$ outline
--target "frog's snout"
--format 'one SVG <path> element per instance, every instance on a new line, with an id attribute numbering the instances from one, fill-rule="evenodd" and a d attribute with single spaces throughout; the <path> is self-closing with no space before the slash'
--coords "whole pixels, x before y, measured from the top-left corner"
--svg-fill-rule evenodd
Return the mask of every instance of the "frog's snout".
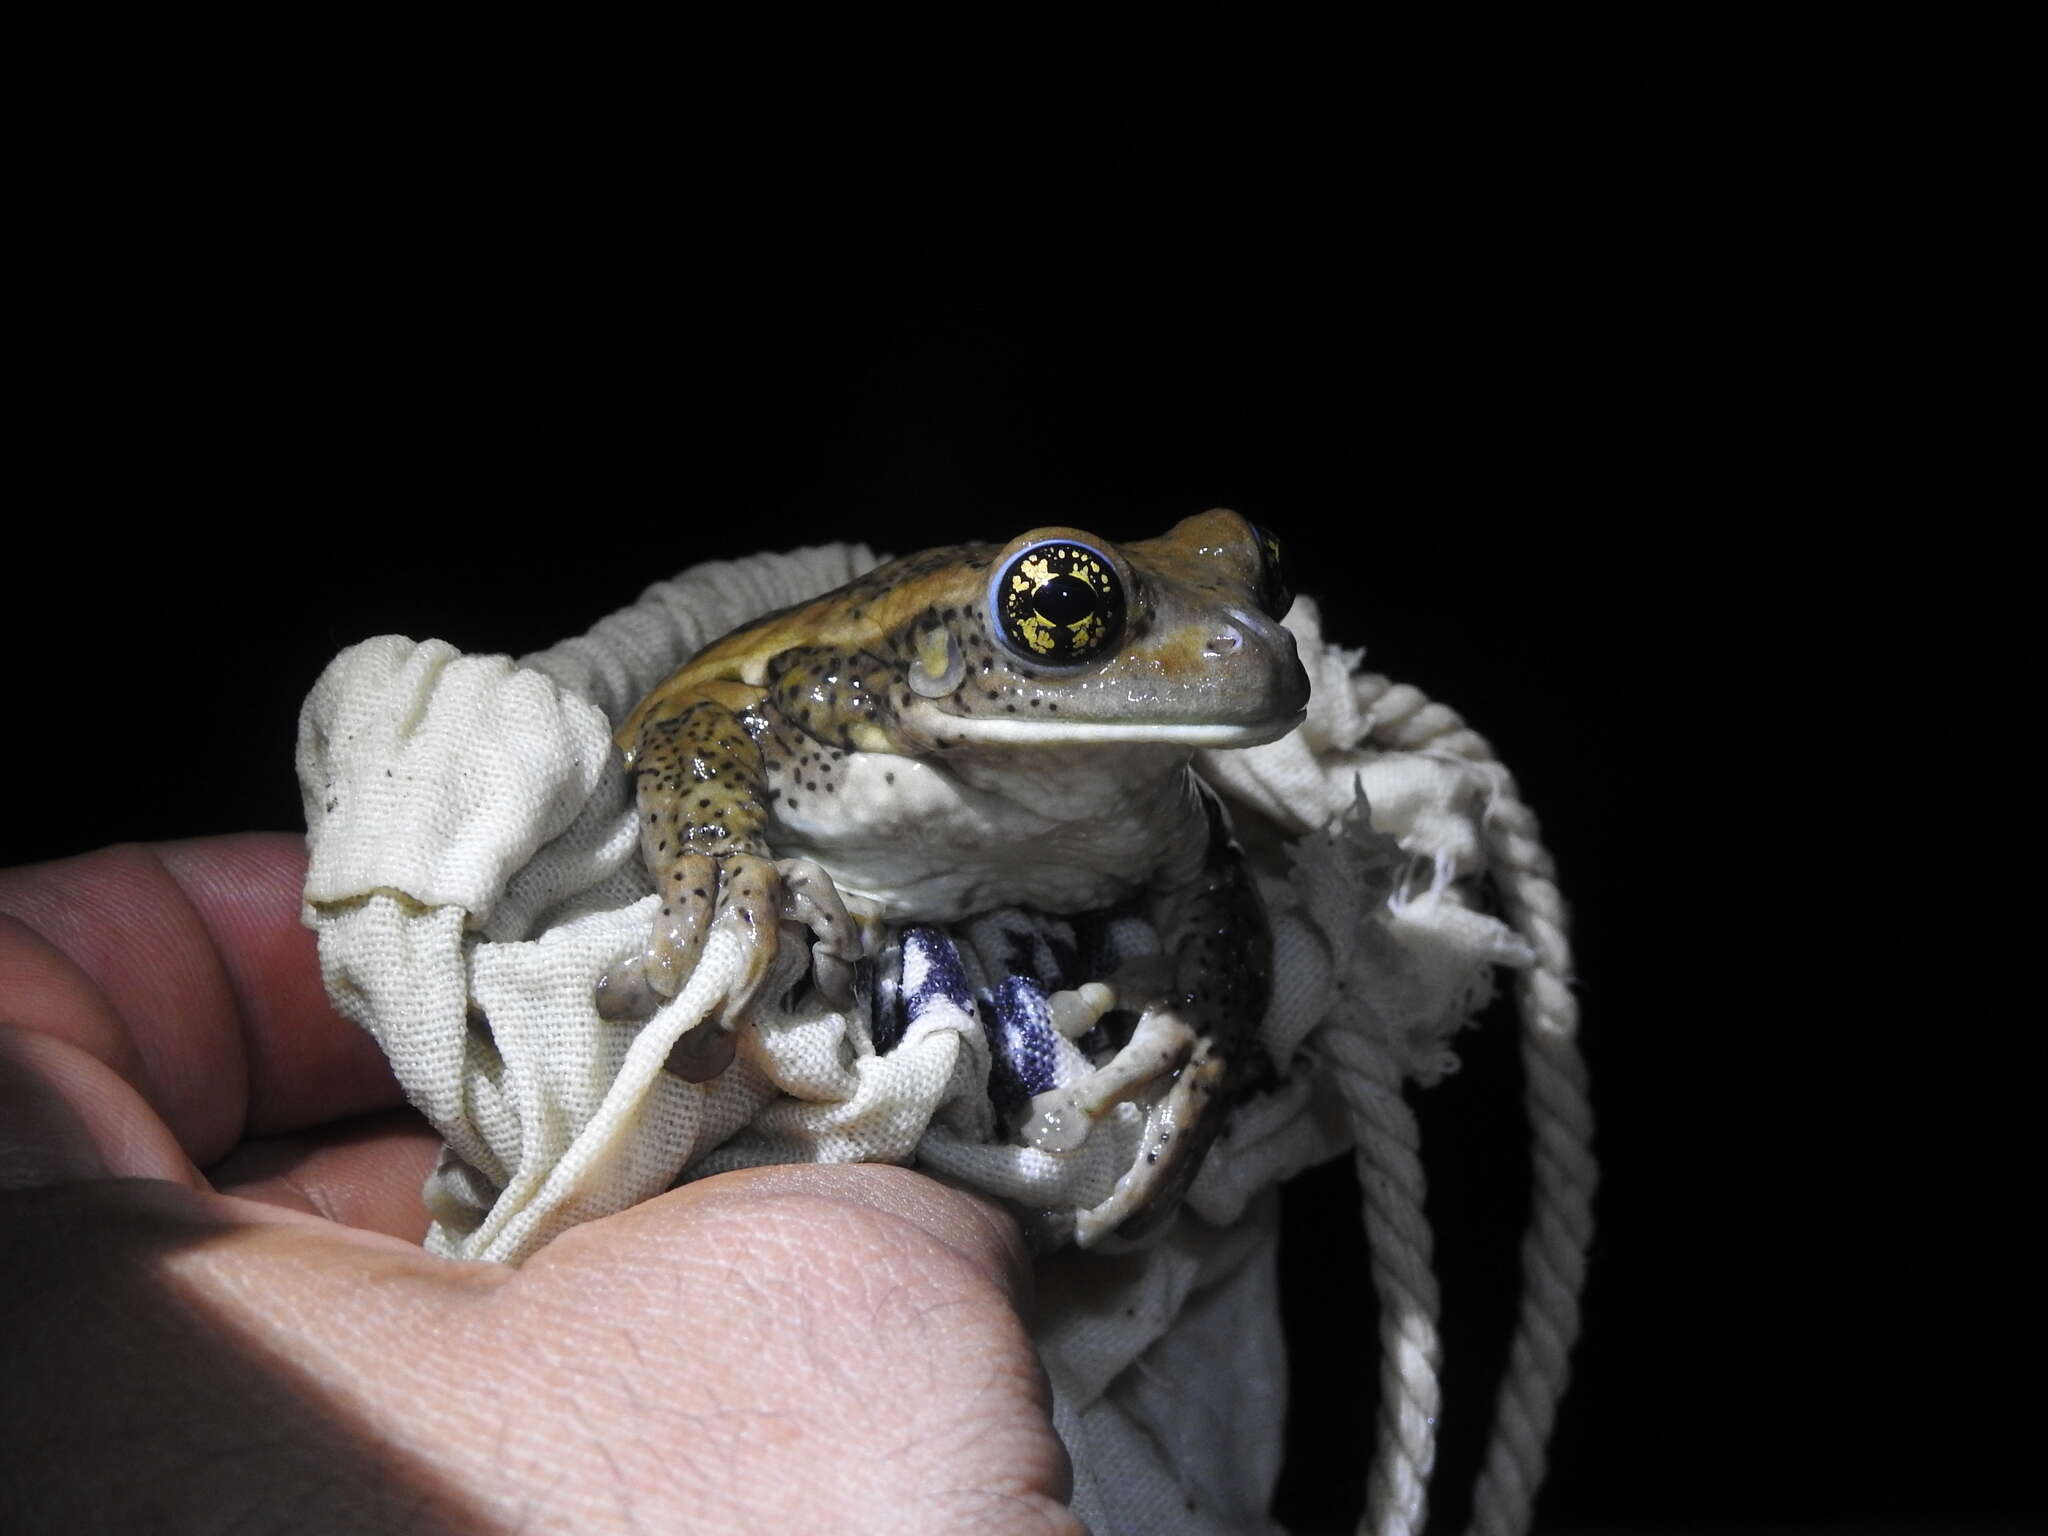
<path id="1" fill-rule="evenodd" d="M 1286 682 L 1282 708 L 1290 714 L 1298 714 L 1306 709 L 1311 693 L 1310 680 L 1296 653 L 1291 634 L 1287 650 Z"/>
<path id="2" fill-rule="evenodd" d="M 1235 663 L 1240 670 L 1251 670 L 1261 661 L 1272 716 L 1296 715 L 1306 707 L 1310 692 L 1309 678 L 1299 659 L 1295 636 L 1283 626 L 1261 613 L 1241 608 L 1226 609 L 1223 622 L 1216 626 L 1205 647 L 1205 655 L 1225 667 Z"/>

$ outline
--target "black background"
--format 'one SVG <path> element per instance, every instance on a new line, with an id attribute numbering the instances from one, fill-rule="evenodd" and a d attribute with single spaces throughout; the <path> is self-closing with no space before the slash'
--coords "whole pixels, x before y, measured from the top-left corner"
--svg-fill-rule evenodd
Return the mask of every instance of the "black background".
<path id="1" fill-rule="evenodd" d="M 1584 1347 L 1539 1528 L 1990 1527 L 2043 1511 L 2007 1453 L 2016 1429 L 1980 1376 L 1988 1320 L 1950 1311 L 1920 1273 L 1942 1197 L 1901 1139 L 1891 1068 L 1915 1005 L 1870 921 L 1892 899 L 1852 864 L 1878 797 L 1863 781 L 1879 669 L 1861 609 L 1873 569 L 1933 507 L 1923 341 L 1941 272 L 1948 43 L 1911 9 L 1872 6 L 1409 25 L 1177 20 L 1124 34 L 1028 13 L 972 24 L 704 25 L 619 11 L 533 23 L 425 7 L 398 23 L 292 8 L 113 23 L 50 8 L 6 67 L 30 123 L 20 196 L 33 275 L 10 294 L 8 863 L 110 842 L 300 824 L 290 755 L 297 704 L 334 650 L 388 631 L 516 655 L 577 631 L 693 561 L 843 537 L 897 551 L 1060 521 L 1128 537 L 1221 504 L 1280 529 L 1333 634 L 1460 711 L 1492 739 L 1543 818 L 1574 907 L 1605 1177 Z M 1511 1298 L 1520 1136 L 1509 1019 L 1495 1016 L 1423 1109 L 1445 1254 L 1449 1389 L 1441 1514 L 1456 1516 Z M 1335 1528 L 1355 1490 L 1372 1371 L 1347 1170 L 1311 1177 L 1289 1207 L 1290 1326 L 1304 1348 L 1284 1512 L 1302 1528 Z"/>

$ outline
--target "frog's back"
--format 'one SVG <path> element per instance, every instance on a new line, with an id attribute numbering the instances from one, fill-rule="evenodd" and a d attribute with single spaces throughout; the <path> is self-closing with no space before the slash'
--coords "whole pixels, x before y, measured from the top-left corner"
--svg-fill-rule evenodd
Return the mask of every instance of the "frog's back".
<path id="1" fill-rule="evenodd" d="M 774 659 L 794 650 L 820 647 L 852 653 L 881 652 L 926 609 L 946 609 L 977 600 L 998 547 L 989 543 L 941 547 L 890 561 L 821 596 L 753 619 L 705 647 L 649 693 L 619 730 L 617 740 L 630 751 L 645 720 L 670 712 L 681 702 L 714 693 L 727 696 L 734 688 L 761 689 L 769 680 Z"/>

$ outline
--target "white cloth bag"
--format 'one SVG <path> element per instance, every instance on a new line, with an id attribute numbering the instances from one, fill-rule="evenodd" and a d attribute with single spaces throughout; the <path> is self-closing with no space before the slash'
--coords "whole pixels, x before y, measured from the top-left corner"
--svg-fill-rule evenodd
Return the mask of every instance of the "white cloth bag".
<path id="1" fill-rule="evenodd" d="M 681 994 L 642 1026 L 604 1021 L 593 1006 L 598 975 L 644 942 L 656 902 L 641 866 L 634 806 L 610 734 L 642 695 L 691 653 L 744 620 L 836 586 L 877 563 L 863 546 L 837 545 L 695 567 L 585 634 L 518 662 L 388 635 L 336 657 L 304 703 L 297 754 L 311 856 L 304 897 L 330 996 L 382 1045 L 408 1095 L 447 1141 L 426 1191 L 434 1253 L 516 1264 L 562 1231 L 714 1172 L 761 1163 L 873 1160 L 924 1165 L 1039 1210 L 1081 1209 L 1102 1199 L 1136 1153 L 1135 1113 L 1113 1120 L 1066 1156 L 1002 1142 L 988 1094 L 991 1042 L 972 1011 L 928 1009 L 886 1054 L 875 1054 L 868 1022 L 809 998 L 792 1013 L 763 1003 L 732 1067 L 708 1083 L 688 1084 L 662 1069 L 671 1047 L 732 981 L 739 956 L 716 931 Z M 1076 1473 L 1075 1509 L 1094 1531 L 1260 1531 L 1281 1455 L 1284 1361 L 1275 1300 L 1273 1187 L 1292 1173 L 1345 1152 L 1356 1134 L 1327 1063 L 1364 1051 L 1392 1080 L 1431 1081 L 1454 1064 L 1448 1041 L 1490 994 L 1495 967 L 1531 964 L 1525 939 L 1466 899 L 1487 858 L 1482 823 L 1501 771 L 1452 752 L 1376 747 L 1372 706 L 1390 687 L 1322 637 L 1314 603 L 1302 599 L 1288 617 L 1314 688 L 1305 726 L 1268 747 L 1202 754 L 1197 767 L 1228 802 L 1254 860 L 1273 920 L 1277 984 L 1260 1039 L 1279 1070 L 1278 1087 L 1241 1107 L 1189 1193 L 1187 1218 L 1137 1254 L 1062 1256 L 1088 1278 L 1056 1288 L 1035 1329 Z"/>

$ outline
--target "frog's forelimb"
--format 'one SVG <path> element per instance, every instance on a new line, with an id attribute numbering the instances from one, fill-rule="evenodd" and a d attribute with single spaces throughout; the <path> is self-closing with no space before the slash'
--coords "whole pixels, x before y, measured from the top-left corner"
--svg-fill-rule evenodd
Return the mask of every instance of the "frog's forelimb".
<path id="1" fill-rule="evenodd" d="M 646 951 L 614 966 L 598 983 L 597 1008 L 605 1018 L 644 1018 L 683 988 L 714 925 L 733 925 L 742 940 L 743 965 L 711 1021 L 728 1036 L 761 988 L 775 958 L 781 920 L 801 924 L 812 936 L 813 973 L 820 991 L 837 1005 L 851 1001 L 851 966 L 861 953 L 859 935 L 827 872 L 808 859 L 775 860 L 765 839 L 767 790 L 762 750 L 738 714 L 757 700 L 760 692 L 738 684 L 713 684 L 643 720 L 627 763 L 635 777 L 641 849 L 662 904 Z M 731 1043 L 705 1040 L 670 1065 L 695 1081 L 716 1075 L 731 1058 Z"/>

